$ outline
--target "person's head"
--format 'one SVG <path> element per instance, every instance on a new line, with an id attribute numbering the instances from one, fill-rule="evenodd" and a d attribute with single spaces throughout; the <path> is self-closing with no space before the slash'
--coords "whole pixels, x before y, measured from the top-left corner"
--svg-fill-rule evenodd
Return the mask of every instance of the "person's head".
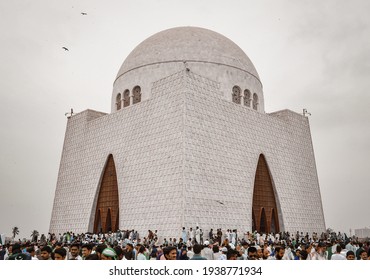
<path id="1" fill-rule="evenodd" d="M 88 255 L 85 259 L 86 260 L 100 260 L 99 256 L 96 254 L 92 254 Z"/>
<path id="2" fill-rule="evenodd" d="M 261 247 L 260 246 L 256 246 L 257 252 L 257 259 L 263 259 L 263 252 Z"/>
<path id="3" fill-rule="evenodd" d="M 101 256 L 101 260 L 116 260 L 117 256 L 117 255 L 114 249 L 112 248 L 105 248 L 102 253 Z"/>
<path id="4" fill-rule="evenodd" d="M 230 249 L 229 251 L 228 249 L 227 256 L 227 260 L 237 260 L 238 255 L 238 251 L 234 250 L 235 249 Z"/>
<path id="5" fill-rule="evenodd" d="M 309 243 L 305 245 L 306 250 L 305 248 L 305 250 L 308 254 L 311 253 L 313 247 L 312 243 Z"/>
<path id="6" fill-rule="evenodd" d="M 55 249 L 62 248 L 62 243 L 61 242 L 57 242 L 55 245 Z"/>
<path id="7" fill-rule="evenodd" d="M 79 254 L 80 248 L 78 244 L 76 243 L 75 243 L 71 245 L 70 248 L 70 252 L 73 258 L 76 258 Z"/>
<path id="8" fill-rule="evenodd" d="M 116 246 L 112 249 L 114 249 L 117 255 L 117 259 L 120 260 L 123 258 L 123 251 L 121 247 L 120 246 Z"/>
<path id="9" fill-rule="evenodd" d="M 54 260 L 64 260 L 66 259 L 66 255 L 67 253 L 65 248 L 61 247 L 62 248 L 58 248 L 54 250 Z"/>
<path id="10" fill-rule="evenodd" d="M 353 251 L 349 250 L 350 251 L 347 251 L 346 255 L 346 259 L 349 260 L 355 260 L 355 253 Z"/>
<path id="11" fill-rule="evenodd" d="M 359 255 L 360 256 L 360 260 L 367 260 L 368 256 L 367 252 L 364 250 L 362 250 Z"/>
<path id="12" fill-rule="evenodd" d="M 336 248 L 336 253 L 340 254 L 342 249 L 340 245 L 337 245 Z"/>
<path id="13" fill-rule="evenodd" d="M 295 255 L 299 258 L 301 257 L 301 250 L 300 249 L 296 249 L 295 251 Z"/>
<path id="14" fill-rule="evenodd" d="M 283 257 L 285 253 L 285 248 L 281 246 L 277 246 L 276 248 L 275 246 L 275 258 L 278 260 L 282 260 Z"/>
<path id="15" fill-rule="evenodd" d="M 318 253 L 322 253 L 326 251 L 326 243 L 322 242 L 319 242 L 318 246 L 317 244 L 317 251 Z"/>
<path id="16" fill-rule="evenodd" d="M 104 249 L 108 247 L 107 246 L 106 244 L 100 244 L 96 246 L 96 250 L 95 251 L 99 258 L 100 260 L 101 256 L 101 255 Z"/>
<path id="17" fill-rule="evenodd" d="M 248 259 L 251 260 L 256 260 L 257 258 L 257 248 L 253 246 L 252 246 L 248 248 Z"/>
<path id="18" fill-rule="evenodd" d="M 133 251 L 133 245 L 130 243 L 128 243 L 125 248 L 126 250 L 126 252 L 130 252 Z"/>
<path id="19" fill-rule="evenodd" d="M 91 254 L 92 250 L 92 248 L 90 244 L 83 244 L 81 247 L 82 257 L 86 258 L 87 256 Z"/>
<path id="20" fill-rule="evenodd" d="M 195 244 L 193 248 L 194 255 L 195 254 L 200 254 L 202 249 L 202 245 L 199 244 Z"/>
<path id="21" fill-rule="evenodd" d="M 227 255 L 228 249 L 227 247 L 222 247 L 221 251 L 223 255 L 224 254 Z"/>
<path id="22" fill-rule="evenodd" d="M 19 243 L 16 243 L 10 246 L 9 247 L 9 254 L 12 253 L 12 254 L 16 254 L 21 253 L 21 247 Z"/>
<path id="23" fill-rule="evenodd" d="M 30 246 L 29 247 L 28 246 L 26 250 L 33 258 L 35 255 L 35 251 L 34 246 Z"/>
<path id="24" fill-rule="evenodd" d="M 43 260 L 47 260 L 51 258 L 52 249 L 48 246 L 45 246 L 41 248 L 41 259 Z"/>
<path id="25" fill-rule="evenodd" d="M 270 255 L 270 251 L 266 248 L 263 249 L 263 254 L 262 258 L 265 259 L 267 259 Z"/>
<path id="26" fill-rule="evenodd" d="M 217 245 L 215 245 L 212 247 L 213 253 L 218 253 L 219 251 L 219 246 Z"/>
<path id="27" fill-rule="evenodd" d="M 244 240 L 241 244 L 244 249 L 247 249 L 248 247 L 248 243 L 245 241 Z"/>
<path id="28" fill-rule="evenodd" d="M 138 248 L 138 253 L 139 253 L 143 254 L 145 251 L 145 247 L 142 245 L 141 244 Z"/>
<path id="29" fill-rule="evenodd" d="M 176 260 L 177 255 L 177 251 L 176 247 L 170 246 L 163 248 L 163 253 L 167 261 L 168 260 Z"/>

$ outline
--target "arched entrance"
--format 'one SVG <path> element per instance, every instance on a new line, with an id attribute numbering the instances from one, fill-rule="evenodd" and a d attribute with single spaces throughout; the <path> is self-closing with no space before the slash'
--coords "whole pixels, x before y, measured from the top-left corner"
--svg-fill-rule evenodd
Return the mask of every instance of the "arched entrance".
<path id="1" fill-rule="evenodd" d="M 108 157 L 106 165 L 104 170 L 99 192 L 95 213 L 94 228 L 93 230 L 95 233 L 102 232 L 116 231 L 118 229 L 119 221 L 119 212 L 118 189 L 117 176 L 113 156 L 110 154 Z"/>
<path id="2" fill-rule="evenodd" d="M 258 161 L 255 177 L 254 188 L 253 192 L 252 215 L 252 231 L 256 230 L 259 232 L 267 233 L 272 232 L 279 232 L 280 230 L 278 217 L 277 212 L 277 206 L 271 178 L 270 175 L 267 163 L 264 156 L 261 154 Z"/>

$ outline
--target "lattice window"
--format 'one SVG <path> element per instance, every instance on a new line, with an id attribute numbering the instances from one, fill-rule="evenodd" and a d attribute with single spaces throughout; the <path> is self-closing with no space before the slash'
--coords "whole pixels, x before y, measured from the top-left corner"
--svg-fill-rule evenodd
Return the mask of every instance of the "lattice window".
<path id="1" fill-rule="evenodd" d="M 119 93 L 116 97 L 116 109 L 117 111 L 121 109 L 121 93 Z"/>
<path id="2" fill-rule="evenodd" d="M 258 97 L 256 93 L 254 93 L 253 96 L 253 109 L 256 110 L 258 109 Z"/>
<path id="3" fill-rule="evenodd" d="M 240 87 L 236 86 L 234 86 L 232 90 L 232 98 L 233 102 L 237 104 L 241 104 L 241 91 Z"/>
<path id="4" fill-rule="evenodd" d="M 250 107 L 251 101 L 251 94 L 249 90 L 247 88 L 244 92 L 244 105 L 248 107 Z"/>
<path id="5" fill-rule="evenodd" d="M 123 105 L 124 107 L 128 107 L 130 104 L 130 93 L 128 89 L 126 89 L 123 94 Z"/>
<path id="6" fill-rule="evenodd" d="M 133 89 L 133 104 L 139 103 L 141 100 L 141 90 L 140 86 L 135 86 Z"/>

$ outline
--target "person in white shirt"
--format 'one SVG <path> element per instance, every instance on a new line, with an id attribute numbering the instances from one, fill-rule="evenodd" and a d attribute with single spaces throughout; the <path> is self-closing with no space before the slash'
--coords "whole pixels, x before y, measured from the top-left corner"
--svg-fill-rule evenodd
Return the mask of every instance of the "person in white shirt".
<path id="1" fill-rule="evenodd" d="M 204 243 L 204 247 L 201 252 L 201 256 L 205 257 L 208 260 L 214 260 L 214 255 L 213 250 L 209 247 L 212 245 L 210 245 L 208 240 L 207 239 Z"/>
<path id="2" fill-rule="evenodd" d="M 147 260 L 146 256 L 144 255 L 145 249 L 146 248 L 142 245 L 139 245 L 138 247 L 138 251 L 137 260 Z"/>
<path id="3" fill-rule="evenodd" d="M 197 225 L 195 233 L 196 243 L 200 244 L 200 230 L 198 226 Z"/>
<path id="4" fill-rule="evenodd" d="M 187 249 L 188 249 L 187 254 L 187 255 L 189 258 L 190 259 L 194 256 L 194 252 L 192 250 L 192 246 L 188 246 Z"/>
<path id="5" fill-rule="evenodd" d="M 312 253 L 312 260 L 327 260 L 326 244 L 323 242 L 319 242 L 319 243 L 316 248 L 315 252 Z"/>
<path id="6" fill-rule="evenodd" d="M 346 260 L 346 257 L 341 254 L 342 249 L 340 245 L 338 243 L 336 247 L 336 252 L 331 256 L 331 260 Z"/>

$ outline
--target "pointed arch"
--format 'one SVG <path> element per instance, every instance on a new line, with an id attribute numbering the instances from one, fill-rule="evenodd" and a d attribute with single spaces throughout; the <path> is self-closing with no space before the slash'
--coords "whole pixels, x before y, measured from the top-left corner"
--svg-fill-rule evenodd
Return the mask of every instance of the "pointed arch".
<path id="1" fill-rule="evenodd" d="M 99 208 L 96 214 L 95 219 L 96 229 L 98 229 L 94 232 L 100 232 L 102 231 L 101 218 L 101 214 Z"/>
<path id="2" fill-rule="evenodd" d="M 258 231 L 270 232 L 274 227 L 274 232 L 279 232 L 280 230 L 279 219 L 277 213 L 277 205 L 272 181 L 268 166 L 265 158 L 263 154 L 260 154 L 257 165 L 255 177 L 253 193 L 252 210 L 255 220 L 255 229 Z"/>
<path id="3" fill-rule="evenodd" d="M 276 225 L 277 218 L 277 214 L 275 209 L 272 209 L 271 214 L 270 230 L 268 231 L 275 232 L 280 232 L 277 229 L 279 228 L 277 224 Z"/>
<path id="4" fill-rule="evenodd" d="M 119 223 L 118 221 L 119 213 L 118 186 L 116 170 L 114 160 L 112 155 L 110 154 L 108 158 L 104 169 L 99 191 L 95 213 L 95 218 L 93 230 L 96 233 L 100 232 L 100 229 L 103 232 L 108 232 L 110 228 L 112 231 L 117 231 Z"/>

